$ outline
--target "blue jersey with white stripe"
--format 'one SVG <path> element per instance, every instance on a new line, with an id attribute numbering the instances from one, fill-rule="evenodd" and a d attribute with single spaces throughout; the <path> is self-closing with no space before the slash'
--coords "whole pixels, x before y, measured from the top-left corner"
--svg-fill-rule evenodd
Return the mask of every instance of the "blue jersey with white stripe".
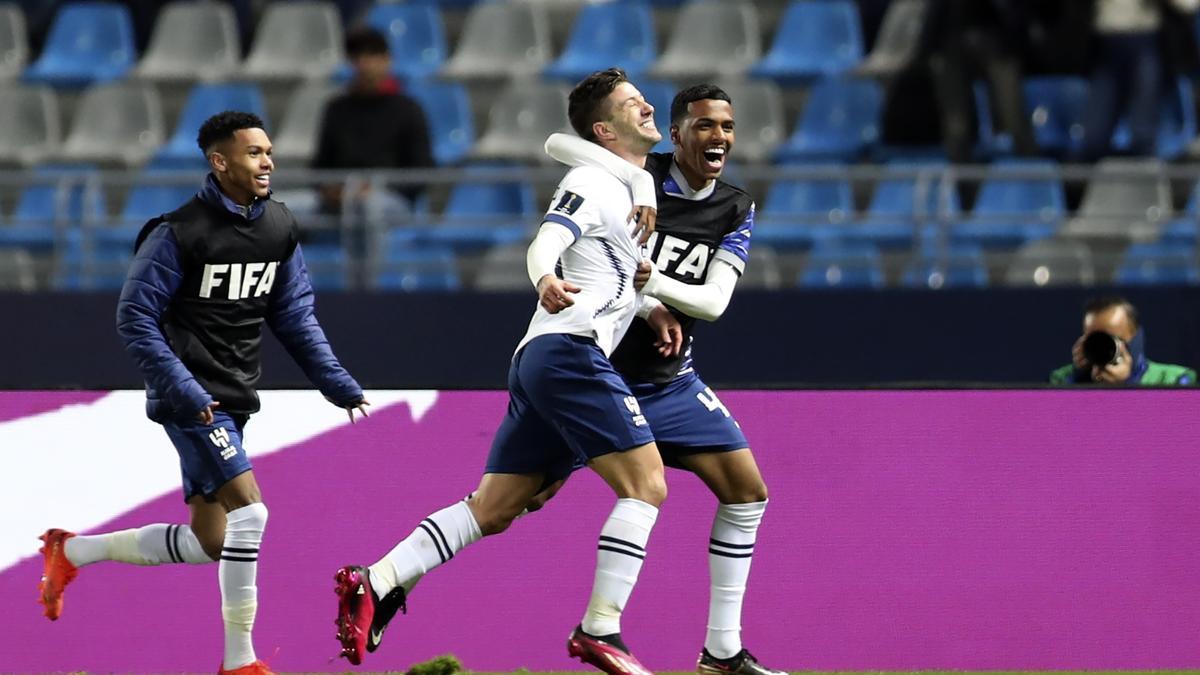
<path id="1" fill-rule="evenodd" d="M 671 154 L 650 154 L 645 167 L 655 177 L 657 198 L 656 230 L 647 247 L 652 260 L 660 272 L 680 282 L 696 285 L 704 283 L 710 266 L 715 259 L 727 262 L 740 272 L 745 270 L 754 224 L 755 205 L 749 195 L 739 188 L 718 180 L 697 191 L 688 187 Z M 668 305 L 683 328 L 684 348 L 677 357 L 663 358 L 654 346 L 657 337 L 644 320 L 636 318 L 611 358 L 618 371 L 629 381 L 662 383 L 692 371 L 692 330 L 697 320 Z"/>

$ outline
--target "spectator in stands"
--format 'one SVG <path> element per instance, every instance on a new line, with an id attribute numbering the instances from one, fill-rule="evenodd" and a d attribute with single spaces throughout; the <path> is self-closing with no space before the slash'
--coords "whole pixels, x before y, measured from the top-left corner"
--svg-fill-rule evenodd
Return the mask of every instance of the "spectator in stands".
<path id="1" fill-rule="evenodd" d="M 1064 385 L 1090 383 L 1173 386 L 1194 386 L 1197 381 L 1197 373 L 1188 367 L 1154 362 L 1146 358 L 1144 351 L 1144 331 L 1140 326 L 1137 310 L 1128 300 L 1115 296 L 1094 298 L 1084 306 L 1083 333 L 1076 341 L 1072 349 L 1072 362 L 1052 372 L 1049 379 L 1052 384 Z"/>
<path id="2" fill-rule="evenodd" d="M 1026 42 L 1027 13 L 1024 0 L 935 0 L 930 6 L 926 29 L 931 51 L 929 61 L 940 112 L 943 144 L 949 160 L 960 163 L 971 161 L 978 128 L 973 83 L 982 78 L 987 84 L 991 106 L 994 111 L 997 130 L 1010 134 L 1015 155 L 1034 156 L 1038 151 L 1026 113 L 1021 85 L 1021 55 Z"/>
<path id="3" fill-rule="evenodd" d="M 1109 153 L 1113 131 L 1122 112 L 1128 114 L 1131 139 L 1129 153 L 1135 155 L 1153 155 L 1155 151 L 1162 99 L 1166 84 L 1182 71 L 1194 69 L 1197 58 L 1194 36 L 1189 35 L 1200 0 L 1096 0 L 1092 21 L 1093 53 L 1089 100 L 1084 120 L 1084 135 L 1081 160 L 1091 161 Z"/>
<path id="4" fill-rule="evenodd" d="M 346 53 L 352 64 L 354 73 L 346 92 L 331 100 L 324 111 L 313 169 L 422 168 L 434 166 L 430 137 L 424 111 L 414 99 L 402 93 L 400 83 L 391 73 L 391 58 L 386 37 L 374 28 L 364 27 L 349 31 L 346 38 Z M 341 184 L 322 188 L 322 210 L 327 213 L 340 213 L 343 198 L 350 197 L 361 200 L 371 212 L 387 212 L 394 207 L 403 209 L 406 205 L 397 203 L 397 193 L 411 202 L 421 193 L 423 187 L 411 184 L 398 187 L 397 192 L 373 190 L 366 184 L 357 195 L 344 195 Z"/>

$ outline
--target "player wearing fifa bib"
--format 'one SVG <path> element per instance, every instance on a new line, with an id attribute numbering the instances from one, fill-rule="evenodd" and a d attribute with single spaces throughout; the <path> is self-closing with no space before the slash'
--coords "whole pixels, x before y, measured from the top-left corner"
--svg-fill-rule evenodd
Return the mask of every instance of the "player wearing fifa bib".
<path id="1" fill-rule="evenodd" d="M 652 181 L 642 169 L 648 151 L 662 138 L 653 123 L 653 108 L 618 68 L 585 77 L 571 92 L 568 109 L 573 128 L 600 150 L 644 175 L 634 188 L 602 169 L 574 168 L 562 179 L 527 255 L 527 270 L 540 298 L 526 334 L 517 346 L 508 375 L 509 406 L 493 441 L 480 486 L 467 498 L 430 515 L 380 561 L 368 567 L 346 566 L 337 571 L 338 635 L 344 655 L 355 665 L 379 646 L 383 631 L 423 575 L 450 560 L 459 550 L 486 535 L 503 532 L 538 493 L 583 463 L 598 473 L 614 491 L 617 501 L 600 532 L 594 583 L 584 617 L 568 638 L 568 653 L 612 675 L 649 675 L 620 638 L 620 618 L 646 556 L 649 536 L 666 493 L 663 464 L 646 419 L 630 389 L 607 359 L 639 312 L 648 322 L 664 355 L 677 353 L 682 341 L 678 322 L 660 302 L 641 299 L 633 282 L 641 258 L 640 247 L 650 235 L 653 221 L 644 207 L 654 207 Z"/>

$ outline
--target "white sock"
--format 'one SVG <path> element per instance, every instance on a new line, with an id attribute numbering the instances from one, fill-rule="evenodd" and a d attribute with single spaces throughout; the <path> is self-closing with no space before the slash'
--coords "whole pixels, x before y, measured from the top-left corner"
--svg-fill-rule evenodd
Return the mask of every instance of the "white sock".
<path id="1" fill-rule="evenodd" d="M 741 651 L 740 623 L 742 607 L 757 531 L 768 501 L 740 504 L 720 504 L 712 525 L 709 551 L 710 585 L 710 605 L 705 647 L 712 656 L 719 658 L 730 658 Z"/>
<path id="2" fill-rule="evenodd" d="M 449 560 L 459 551 L 482 537 L 481 531 L 466 501 L 460 501 L 429 516 L 405 539 L 398 544 L 383 558 L 369 567 L 372 587 L 377 596 L 381 598 L 397 586 L 402 586 L 406 593 L 410 592 L 423 575 Z"/>
<path id="3" fill-rule="evenodd" d="M 251 636 L 257 609 L 257 593 L 256 578 L 258 554 L 268 516 L 267 507 L 260 502 L 227 512 L 223 552 L 218 567 L 225 635 L 224 668 L 230 670 L 250 664 L 256 660 Z"/>
<path id="4" fill-rule="evenodd" d="M 204 551 L 188 524 L 152 524 L 139 528 L 87 536 L 80 535 L 67 539 L 65 549 L 66 557 L 77 567 L 108 560 L 148 566 L 175 563 L 203 564 L 214 562 Z"/>
<path id="5" fill-rule="evenodd" d="M 644 560 L 648 538 L 658 515 L 658 508 L 640 500 L 624 498 L 619 499 L 603 527 L 599 539 L 596 570 L 592 594 L 581 624 L 585 633 L 598 636 L 620 633 L 620 616 L 633 589 Z"/>

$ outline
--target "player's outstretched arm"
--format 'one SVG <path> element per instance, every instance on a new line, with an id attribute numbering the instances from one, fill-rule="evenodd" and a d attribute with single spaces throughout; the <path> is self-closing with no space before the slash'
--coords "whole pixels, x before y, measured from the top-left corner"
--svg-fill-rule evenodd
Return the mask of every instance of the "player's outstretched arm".
<path id="1" fill-rule="evenodd" d="M 698 285 L 685 284 L 660 273 L 651 262 L 643 261 L 635 274 L 635 286 L 642 293 L 667 303 L 692 317 L 712 322 L 720 317 L 728 306 L 740 275 L 735 267 L 724 260 L 717 258 L 711 263 L 705 283 Z"/>
<path id="2" fill-rule="evenodd" d="M 546 139 L 544 151 L 553 159 L 569 166 L 589 166 L 606 171 L 630 187 L 634 205 L 627 219 L 637 222 L 638 226 L 634 233 L 644 245 L 654 230 L 656 218 L 656 190 L 653 176 L 647 171 L 630 163 L 599 145 L 569 134 L 553 133 Z"/>
<path id="3" fill-rule="evenodd" d="M 366 415 L 366 402 L 362 389 L 353 377 L 340 364 L 315 316 L 313 291 L 299 243 L 291 255 L 280 266 L 272 292 L 267 314 L 268 324 L 281 343 L 303 371 L 311 383 L 334 404 L 347 410 L 353 423 L 355 409 Z"/>
<path id="4" fill-rule="evenodd" d="M 122 288 L 116 314 L 116 328 L 127 352 L 134 360 L 146 381 L 165 401 L 173 411 L 190 416 L 210 411 L 216 404 L 172 350 L 160 326 L 161 317 L 181 285 L 182 279 L 180 253 L 172 231 L 166 224 L 161 224 L 145 238 L 138 248 Z"/>

